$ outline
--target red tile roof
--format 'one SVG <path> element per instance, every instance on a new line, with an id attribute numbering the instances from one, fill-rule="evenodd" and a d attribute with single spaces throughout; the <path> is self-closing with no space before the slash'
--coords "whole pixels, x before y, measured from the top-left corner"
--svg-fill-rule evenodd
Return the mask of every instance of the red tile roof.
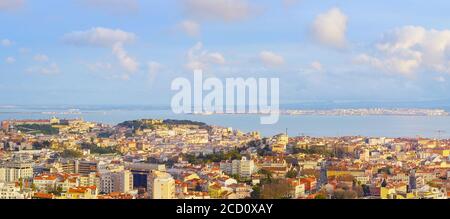
<path id="1" fill-rule="evenodd" d="M 53 175 L 40 175 L 42 176 L 38 176 L 34 177 L 34 180 L 56 180 L 57 177 Z"/>
<path id="2" fill-rule="evenodd" d="M 35 193 L 34 196 L 35 198 L 46 199 L 53 199 L 54 195 L 53 194 L 43 193 Z"/>

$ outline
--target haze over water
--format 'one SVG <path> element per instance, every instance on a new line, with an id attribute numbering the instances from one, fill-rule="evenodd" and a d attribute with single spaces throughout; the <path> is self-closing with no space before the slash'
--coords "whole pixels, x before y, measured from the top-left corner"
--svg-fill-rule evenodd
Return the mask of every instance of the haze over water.
<path id="1" fill-rule="evenodd" d="M 44 108 L 2 108 L 0 111 L 0 120 L 15 119 L 47 119 L 55 116 L 59 118 L 83 118 L 84 120 L 109 124 L 114 125 L 127 120 L 152 118 L 157 119 L 184 119 L 203 122 L 208 124 L 234 128 L 246 132 L 255 131 L 259 131 L 262 135 L 267 136 L 283 133 L 287 130 L 289 135 L 294 136 L 300 135 L 317 136 L 365 136 L 380 137 L 384 136 L 389 137 L 409 137 L 450 138 L 450 116 L 348 116 L 322 116 L 310 115 L 306 116 L 290 115 L 280 115 L 280 119 L 278 123 L 273 125 L 260 125 L 260 115 L 243 114 L 239 115 L 197 115 L 189 114 L 177 115 L 166 109 L 145 109 L 141 108 L 131 109 L 108 109 L 104 108 L 86 109 L 80 109 L 81 114 L 62 114 L 62 112 L 67 112 L 68 108 Z M 48 114 L 48 112 L 57 112 L 54 114 Z"/>

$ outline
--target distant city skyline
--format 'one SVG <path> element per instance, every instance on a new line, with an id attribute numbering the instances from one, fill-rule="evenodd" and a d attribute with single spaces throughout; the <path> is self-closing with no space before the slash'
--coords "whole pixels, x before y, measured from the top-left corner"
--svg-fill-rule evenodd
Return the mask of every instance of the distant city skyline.
<path id="1" fill-rule="evenodd" d="M 222 78 L 231 77 L 280 77 L 280 104 L 302 103 L 355 102 L 380 103 L 381 107 L 394 103 L 409 103 L 417 107 L 428 107 L 425 103 L 435 102 L 448 106 L 450 102 L 449 74 L 450 70 L 450 27 L 447 21 L 450 3 L 436 0 L 403 2 L 399 1 L 332 1 L 286 0 L 280 1 L 258 0 L 217 0 L 213 2 L 205 0 L 157 1 L 127 0 L 72 0 L 68 1 L 28 0 L 0 0 L 0 18 L 3 22 L 0 32 L 0 105 L 69 105 L 88 104 L 92 105 L 115 104 L 169 105 L 172 94 L 169 83 L 176 77 L 192 77 L 193 69 L 202 68 L 206 75 Z"/>

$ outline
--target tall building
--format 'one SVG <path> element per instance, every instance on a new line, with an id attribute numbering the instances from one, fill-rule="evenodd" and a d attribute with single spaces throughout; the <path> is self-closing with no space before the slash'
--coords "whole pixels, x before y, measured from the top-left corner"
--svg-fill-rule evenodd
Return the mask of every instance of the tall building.
<path id="1" fill-rule="evenodd" d="M 81 174 L 85 174 L 86 175 L 91 173 L 92 172 L 97 172 L 98 168 L 98 166 L 97 162 L 89 161 L 75 161 L 79 164 L 77 164 L 78 168 L 77 169 L 77 173 Z"/>
<path id="2" fill-rule="evenodd" d="M 410 191 L 413 190 L 417 189 L 417 181 L 416 172 L 415 170 L 411 170 L 409 176 L 409 189 Z"/>
<path id="3" fill-rule="evenodd" d="M 23 161 L 17 160 L 19 161 L 11 161 L 6 163 L 1 166 L 0 167 L 0 181 L 7 182 L 15 182 L 19 180 L 20 179 L 28 179 L 33 177 L 33 162 Z"/>
<path id="4" fill-rule="evenodd" d="M 126 164 L 125 167 L 126 169 L 130 170 L 133 175 L 133 188 L 136 189 L 147 189 L 148 182 L 147 184 L 147 182 L 149 175 L 153 170 L 163 171 L 167 170 L 164 164 L 160 164 L 140 163 L 129 163 L 131 164 Z"/>
<path id="5" fill-rule="evenodd" d="M 9 121 L 2 121 L 1 124 L 1 128 L 7 131 L 9 130 L 10 125 Z"/>
<path id="6" fill-rule="evenodd" d="M 87 175 L 81 175 L 79 178 L 79 185 L 84 187 L 88 187 L 95 186 L 98 188 L 100 188 L 100 178 L 97 173 L 91 172 L 93 173 L 91 173 Z"/>
<path id="7" fill-rule="evenodd" d="M 78 173 L 78 161 L 76 160 L 66 160 L 61 162 L 61 166 L 64 172 L 67 173 Z"/>
<path id="8" fill-rule="evenodd" d="M 255 165 L 253 160 L 249 159 L 245 158 L 247 157 L 242 157 L 242 158 L 239 163 L 239 176 L 243 178 L 250 178 L 253 173 L 254 173 L 255 169 Z"/>
<path id="9" fill-rule="evenodd" d="M 242 157 L 242 159 L 240 160 L 234 160 L 230 162 L 221 162 L 220 165 L 220 169 L 227 174 L 232 175 L 239 175 L 239 177 L 244 178 L 250 178 L 253 173 L 255 172 L 256 168 L 253 160 Z"/>
<path id="10" fill-rule="evenodd" d="M 0 182 L 5 182 L 6 180 L 6 168 L 0 167 Z"/>
<path id="11" fill-rule="evenodd" d="M 370 161 L 370 150 L 368 149 L 362 149 L 364 150 L 360 153 L 359 158 L 360 160 L 365 161 Z"/>
<path id="12" fill-rule="evenodd" d="M 128 170 L 111 170 L 113 171 L 108 171 L 100 173 L 100 192 L 108 194 L 113 192 L 126 193 L 127 193 L 133 190 L 133 177 L 132 173 Z"/>
<path id="13" fill-rule="evenodd" d="M 175 197 L 175 181 L 169 173 L 158 171 L 152 171 L 148 179 L 148 190 L 147 188 L 149 198 L 152 199 L 174 199 Z"/>
<path id="14" fill-rule="evenodd" d="M 324 162 L 321 164 L 319 180 L 318 185 L 319 190 L 322 186 L 327 184 L 328 183 L 327 170 L 326 162 Z"/>

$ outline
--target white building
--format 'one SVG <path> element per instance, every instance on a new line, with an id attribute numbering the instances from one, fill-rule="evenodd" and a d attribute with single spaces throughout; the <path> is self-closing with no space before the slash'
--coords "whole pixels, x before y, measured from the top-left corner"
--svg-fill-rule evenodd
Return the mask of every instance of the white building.
<path id="1" fill-rule="evenodd" d="M 43 176 L 38 176 L 34 177 L 33 182 L 33 183 L 35 187 L 38 191 L 49 191 L 54 189 L 57 188 L 56 184 L 58 179 L 57 179 L 56 175 L 41 175 Z"/>
<path id="2" fill-rule="evenodd" d="M 100 179 L 97 174 L 93 172 L 87 175 L 83 175 L 79 177 L 79 185 L 85 187 L 96 186 L 98 189 L 100 186 Z"/>
<path id="3" fill-rule="evenodd" d="M 6 168 L 4 168 L 0 167 L 0 182 L 5 182 L 6 180 Z"/>
<path id="4" fill-rule="evenodd" d="M 150 199 L 174 199 L 175 197 L 175 181 L 172 176 L 168 173 L 159 171 L 152 171 L 150 175 L 149 173 L 147 184 L 148 182 L 147 188 L 148 194 Z"/>
<path id="5" fill-rule="evenodd" d="M 111 171 L 107 171 L 100 173 L 100 192 L 103 193 L 108 194 L 113 192 L 128 193 L 132 191 L 133 189 L 133 177 L 132 173 L 128 170 L 113 170 Z"/>
<path id="6" fill-rule="evenodd" d="M 386 143 L 387 143 L 386 138 L 384 137 L 380 137 L 382 138 L 369 138 L 367 142 L 368 144 L 373 146 L 374 145 L 382 145 Z"/>
<path id="7" fill-rule="evenodd" d="M 2 182 L 1 184 L 0 182 L 0 199 L 31 199 L 32 195 L 32 192 L 30 191 L 27 192 L 21 191 L 20 187 L 16 186 L 16 184 L 14 183 L 6 183 Z"/>
<path id="8" fill-rule="evenodd" d="M 19 180 L 20 179 L 28 179 L 33 177 L 33 163 L 29 162 L 9 162 L 0 167 L 0 182 L 15 182 Z"/>
<path id="9" fill-rule="evenodd" d="M 371 158 L 370 154 L 370 150 L 368 149 L 363 149 L 362 153 L 360 153 L 359 158 L 360 160 L 365 161 L 370 161 L 370 156 Z"/>
<path id="10" fill-rule="evenodd" d="M 445 188 L 437 188 L 426 185 L 417 190 L 417 195 L 419 198 L 426 199 L 447 199 L 447 192 Z"/>
<path id="11" fill-rule="evenodd" d="M 227 174 L 232 175 L 239 175 L 239 177 L 244 178 L 250 178 L 251 176 L 255 171 L 256 170 L 255 165 L 253 160 L 249 160 L 245 157 L 241 157 L 243 158 L 240 160 L 234 160 L 231 162 L 221 162 L 220 165 L 220 169 Z"/>
<path id="12" fill-rule="evenodd" d="M 305 192 L 305 184 L 301 183 L 296 183 L 296 185 L 295 183 L 293 187 L 292 194 L 293 198 L 297 198 L 304 197 L 306 193 Z"/>

